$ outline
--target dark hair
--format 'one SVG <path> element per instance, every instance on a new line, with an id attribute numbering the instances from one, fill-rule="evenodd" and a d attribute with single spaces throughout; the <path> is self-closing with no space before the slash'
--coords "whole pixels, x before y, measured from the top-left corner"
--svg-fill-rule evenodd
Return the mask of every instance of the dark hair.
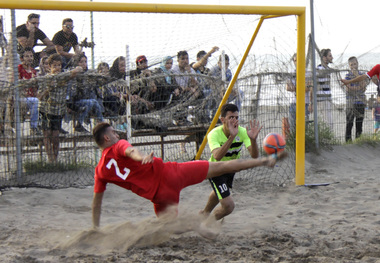
<path id="1" fill-rule="evenodd" d="M 51 55 L 50 55 L 48 59 L 48 61 L 49 67 L 54 61 L 58 61 L 62 63 L 62 59 L 61 55 L 60 55 L 56 53 Z"/>
<path id="2" fill-rule="evenodd" d="M 87 56 L 83 53 L 80 53 L 80 54 L 74 57 L 74 66 L 78 66 L 79 63 L 82 58 L 86 58 L 87 60 Z M 87 69 L 83 69 L 85 72 L 88 68 Z"/>
<path id="3" fill-rule="evenodd" d="M 28 21 L 30 21 L 35 18 L 39 19 L 40 17 L 40 15 L 38 14 L 32 13 L 28 15 Z"/>
<path id="4" fill-rule="evenodd" d="M 208 53 L 203 50 L 201 52 L 200 50 L 197 54 L 197 58 L 199 59 L 206 55 Z"/>
<path id="5" fill-rule="evenodd" d="M 34 50 L 30 47 L 25 47 L 21 53 L 20 52 L 20 57 L 21 59 L 24 58 L 24 54 L 27 52 L 32 52 L 34 55 Z"/>
<path id="6" fill-rule="evenodd" d="M 120 60 L 124 60 L 125 62 L 125 57 L 121 56 L 117 58 L 116 58 L 113 63 L 109 71 L 110 72 L 110 76 L 119 79 L 125 79 L 126 77 L 126 72 L 122 73 L 119 72 L 119 64 Z"/>
<path id="7" fill-rule="evenodd" d="M 141 55 L 137 57 L 136 60 L 136 65 L 138 65 L 143 62 L 146 61 L 147 61 L 147 59 L 145 55 Z"/>
<path id="8" fill-rule="evenodd" d="M 102 123 L 98 123 L 93 129 L 93 135 L 94 139 L 97 144 L 97 145 L 101 147 L 104 143 L 104 135 L 107 129 L 108 128 L 112 126 L 110 124 L 105 122 L 100 122 Z"/>
<path id="9" fill-rule="evenodd" d="M 225 56 L 225 61 L 229 61 L 229 57 L 226 53 Z M 220 55 L 219 58 L 219 62 L 223 61 L 222 60 L 222 55 Z"/>
<path id="10" fill-rule="evenodd" d="M 331 49 L 322 49 L 321 52 L 322 57 L 327 57 L 327 56 L 331 51 Z"/>
<path id="11" fill-rule="evenodd" d="M 348 61 L 349 62 L 353 61 L 354 60 L 358 61 L 356 60 L 358 59 L 354 56 L 353 56 L 349 58 Z"/>
<path id="12" fill-rule="evenodd" d="M 179 51 L 177 54 L 177 59 L 178 59 L 182 56 L 183 56 L 187 55 L 188 57 L 188 52 L 186 51 Z"/>
<path id="13" fill-rule="evenodd" d="M 107 67 L 105 68 L 109 69 L 109 64 L 105 62 L 100 62 L 97 67 L 97 69 L 98 73 L 101 67 Z"/>
<path id="14" fill-rule="evenodd" d="M 233 112 L 237 112 L 239 111 L 237 106 L 234 104 L 226 104 L 222 106 L 221 111 L 221 117 L 226 117 L 228 111 Z"/>
<path id="15" fill-rule="evenodd" d="M 63 20 L 62 25 L 63 25 L 67 22 L 72 22 L 74 21 L 70 18 L 67 18 Z"/>

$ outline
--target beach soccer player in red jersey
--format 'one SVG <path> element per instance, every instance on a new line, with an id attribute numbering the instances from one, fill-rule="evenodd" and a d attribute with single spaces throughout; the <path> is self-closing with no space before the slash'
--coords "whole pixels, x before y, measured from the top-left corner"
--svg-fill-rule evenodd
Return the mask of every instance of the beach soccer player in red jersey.
<path id="1" fill-rule="evenodd" d="M 121 139 L 111 125 L 107 123 L 98 123 L 93 130 L 93 134 L 95 141 L 102 150 L 102 156 L 95 170 L 94 194 L 92 208 L 92 217 L 94 229 L 99 227 L 102 201 L 104 192 L 106 188 L 107 183 L 112 183 L 129 190 L 151 201 L 154 205 L 155 212 L 158 217 L 163 214 L 168 207 L 172 205 L 178 205 L 181 190 L 188 186 L 200 183 L 206 179 L 218 176 L 227 173 L 233 173 L 259 166 L 264 166 L 273 167 L 277 161 L 286 157 L 287 153 L 284 151 L 280 153 L 259 159 L 242 159 L 218 162 L 212 162 L 199 160 L 181 163 L 171 162 L 165 162 L 160 158 L 153 157 L 153 152 L 147 155 L 143 154 L 136 148 L 131 145 L 128 141 Z"/>

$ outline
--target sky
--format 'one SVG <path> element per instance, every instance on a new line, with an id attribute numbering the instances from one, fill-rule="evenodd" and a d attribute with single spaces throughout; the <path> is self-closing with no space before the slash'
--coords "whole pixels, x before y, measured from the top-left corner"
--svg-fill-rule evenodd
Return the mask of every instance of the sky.
<path id="1" fill-rule="evenodd" d="M 374 64 L 380 56 L 375 54 L 380 52 L 380 46 L 379 35 L 376 29 L 372 29 L 372 25 L 377 19 L 380 8 L 380 1 L 368 0 L 357 1 L 349 0 L 314 0 L 314 15 L 315 39 L 319 48 L 331 48 L 333 55 L 335 64 L 345 64 L 348 57 L 354 55 L 362 59 L 363 63 L 370 64 Z M 305 6 L 307 14 L 306 23 L 307 36 L 311 31 L 310 24 L 310 0 L 233 0 L 193 0 L 190 4 L 227 5 L 274 6 Z M 41 17 L 41 23 L 40 27 L 51 39 L 56 31 L 60 30 L 61 22 L 63 17 L 57 12 L 55 17 L 59 17 L 57 21 L 49 17 Z M 84 17 L 83 13 L 71 13 L 70 15 L 74 20 L 74 24 L 78 27 L 74 30 L 81 38 L 88 29 L 86 26 L 79 27 L 75 21 L 79 21 Z M 285 49 L 284 56 L 289 56 L 296 50 L 290 45 L 294 45 L 294 42 L 284 43 L 288 39 L 280 37 L 280 41 L 277 40 L 276 46 L 283 45 Z M 16 10 L 16 25 L 26 22 L 26 16 L 33 11 L 30 10 Z M 157 3 L 180 4 L 189 4 L 189 1 L 171 0 L 159 0 L 153 1 L 139 0 L 138 3 Z M 237 28 L 235 33 L 237 35 L 236 39 L 245 44 L 247 40 L 244 36 L 252 34 L 240 33 L 241 28 Z M 115 30 L 121 30 L 120 35 L 124 32 L 131 30 L 129 26 L 120 26 L 114 21 Z M 293 30 L 295 18 L 289 18 L 283 22 L 290 25 L 285 30 Z M 165 47 L 178 48 L 170 45 L 177 40 L 172 38 L 167 42 L 158 41 Z M 279 28 L 276 33 L 276 28 L 272 28 L 266 33 L 274 35 L 280 35 L 283 29 Z M 102 24 L 106 24 L 106 19 L 102 19 L 96 28 L 101 28 L 104 35 L 108 29 L 102 28 Z M 136 18 L 132 27 L 133 28 L 139 27 L 144 23 Z M 108 43 L 110 37 L 106 37 L 96 40 L 100 44 Z M 152 48 L 152 45 L 157 46 L 156 42 L 147 40 L 138 45 L 143 48 L 143 44 L 147 42 Z M 142 52 L 132 46 L 131 57 Z M 115 46 L 111 46 L 109 52 L 120 49 L 115 42 Z M 3 15 L 8 15 L 10 10 L 3 10 Z M 128 20 L 124 22 L 128 25 L 132 22 Z M 121 1 L 134 3 L 138 1 Z M 173 37 L 169 30 L 168 36 Z M 238 44 L 229 42 L 232 45 L 240 45 Z M 119 33 L 112 33 L 117 37 Z M 193 21 L 188 21 L 188 23 L 196 23 Z M 360 56 L 369 52 L 368 55 Z M 160 36 L 155 36 L 156 40 Z M 266 53 L 263 48 L 262 52 Z M 158 51 L 152 50 L 153 53 Z M 115 2 L 115 0 L 107 2 Z M 185 19 L 183 23 L 187 23 Z M 193 47 L 195 51 L 197 47 Z"/>

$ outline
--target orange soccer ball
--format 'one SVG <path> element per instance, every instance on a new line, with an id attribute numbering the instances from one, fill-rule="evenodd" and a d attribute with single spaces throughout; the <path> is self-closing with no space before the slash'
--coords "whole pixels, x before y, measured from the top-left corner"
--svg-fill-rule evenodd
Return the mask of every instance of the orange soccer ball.
<path id="1" fill-rule="evenodd" d="M 264 150 L 268 155 L 280 152 L 284 150 L 286 145 L 286 142 L 282 135 L 281 135 L 277 133 L 269 133 L 264 139 L 263 144 L 263 148 Z"/>

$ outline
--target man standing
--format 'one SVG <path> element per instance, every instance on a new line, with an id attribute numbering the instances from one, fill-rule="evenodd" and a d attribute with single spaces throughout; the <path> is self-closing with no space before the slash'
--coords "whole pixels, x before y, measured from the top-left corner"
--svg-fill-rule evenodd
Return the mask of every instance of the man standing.
<path id="1" fill-rule="evenodd" d="M 163 212 L 170 212 L 165 210 L 171 205 L 178 205 L 181 190 L 188 186 L 200 183 L 205 179 L 221 175 L 225 173 L 232 173 L 260 166 L 274 167 L 276 161 L 286 157 L 287 153 L 284 151 L 276 155 L 259 159 L 235 160 L 224 162 L 193 161 L 181 163 L 171 162 L 165 162 L 160 158 L 153 157 L 153 152 L 149 154 L 143 154 L 126 140 L 121 140 L 109 123 L 99 123 L 93 130 L 94 139 L 102 151 L 102 156 L 95 170 L 95 174 L 94 193 L 92 207 L 92 219 L 94 228 L 99 228 L 102 202 L 107 183 L 112 183 L 131 191 L 142 197 L 152 201 L 157 216 L 161 216 Z"/>
<path id="2" fill-rule="evenodd" d="M 196 72 L 195 71 L 189 64 L 189 59 L 187 51 L 179 51 L 177 54 L 177 59 L 178 63 L 179 64 L 174 66 L 172 71 L 176 75 L 175 78 L 177 82 L 181 89 L 180 94 L 181 95 L 187 97 L 194 96 L 194 98 L 197 98 L 200 94 L 198 88 L 198 82 L 195 77 Z"/>
<path id="3" fill-rule="evenodd" d="M 209 161 L 214 162 L 225 161 L 239 159 L 243 144 L 248 150 L 252 158 L 258 158 L 259 152 L 256 140 L 259 133 L 262 128 L 256 120 L 250 122 L 250 127 L 245 129 L 239 125 L 239 116 L 238 107 L 233 104 L 226 104 L 222 106 L 220 119 L 223 125 L 216 127 L 207 136 L 208 141 L 212 155 Z M 219 220 L 228 215 L 234 210 L 234 202 L 230 194 L 235 173 L 226 171 L 223 175 L 209 179 L 213 190 L 210 195 L 207 203 L 201 214 L 208 216 L 214 210 L 213 217 L 217 220 Z M 221 205 L 216 210 L 213 209 L 219 204 Z"/>
<path id="4" fill-rule="evenodd" d="M 40 19 L 40 15 L 33 13 L 29 15 L 26 23 L 17 27 L 16 30 L 18 45 L 17 50 L 19 54 L 23 53 L 24 49 L 28 47 L 32 49 L 34 53 L 33 49 L 37 44 L 37 41 L 40 40 L 47 47 L 43 51 L 35 53 L 34 54 L 34 58 L 32 66 L 33 68 L 39 65 L 40 58 L 45 56 L 54 52 L 54 45 L 52 41 L 47 37 L 43 31 L 39 29 Z"/>
<path id="5" fill-rule="evenodd" d="M 353 139 L 351 135 L 353 126 L 354 119 L 356 119 L 355 124 L 356 127 L 355 138 L 359 138 L 362 133 L 362 128 L 365 110 L 366 102 L 366 98 L 365 93 L 368 80 L 364 80 L 358 83 L 352 83 L 346 86 L 346 128 L 345 139 L 347 143 Z M 346 75 L 345 79 L 348 80 L 354 79 L 354 78 L 364 74 L 363 72 L 358 72 L 358 61 L 356 57 L 349 57 L 348 63 L 350 68 L 350 72 Z"/>
<path id="6" fill-rule="evenodd" d="M 56 33 L 53 38 L 53 42 L 57 53 L 62 56 L 63 60 L 62 68 L 63 68 L 68 64 L 71 59 L 71 58 L 80 53 L 81 53 L 81 50 L 78 43 L 78 38 L 76 34 L 73 32 L 74 27 L 72 18 L 67 18 L 63 20 L 62 26 L 62 30 Z M 74 53 L 69 53 L 71 49 L 72 48 L 74 49 Z"/>
<path id="7" fill-rule="evenodd" d="M 331 93 L 331 69 L 328 65 L 333 62 L 333 57 L 330 49 L 321 49 L 321 64 L 317 66 L 317 79 L 318 89 L 316 90 L 317 102 L 318 110 L 319 108 L 324 116 L 325 123 L 327 123 L 331 130 L 333 130 L 333 126 L 332 113 L 333 108 Z"/>

